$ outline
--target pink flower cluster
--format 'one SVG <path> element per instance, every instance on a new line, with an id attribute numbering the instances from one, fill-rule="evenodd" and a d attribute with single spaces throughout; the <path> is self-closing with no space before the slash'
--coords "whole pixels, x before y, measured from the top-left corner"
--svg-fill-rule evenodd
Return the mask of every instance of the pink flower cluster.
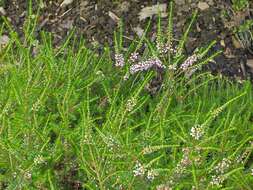
<path id="1" fill-rule="evenodd" d="M 198 60 L 198 56 L 195 54 L 187 58 L 184 62 L 180 67 L 181 69 L 185 71 L 186 70 L 191 66 Z"/>
<path id="2" fill-rule="evenodd" d="M 153 66 L 157 66 L 156 67 L 164 69 L 166 67 L 162 64 L 161 60 L 155 57 L 156 58 L 152 57 L 154 58 L 149 58 L 148 60 L 142 61 L 136 64 L 131 66 L 130 69 L 130 73 L 132 74 L 136 73 L 140 71 L 145 71 L 153 67 Z"/>
<path id="3" fill-rule="evenodd" d="M 129 59 L 131 63 L 135 63 L 137 60 L 138 62 L 139 54 L 138 52 L 134 52 L 133 54 L 132 52 L 129 58 Z"/>
<path id="4" fill-rule="evenodd" d="M 160 43 L 158 42 L 156 46 L 157 49 L 160 54 L 165 54 L 169 51 L 170 47 L 166 44 Z"/>
<path id="5" fill-rule="evenodd" d="M 172 44 L 164 43 L 160 42 L 156 42 L 156 47 L 159 53 L 163 55 L 169 52 L 174 54 L 175 52 L 176 54 L 176 50 L 172 47 Z"/>
<path id="6" fill-rule="evenodd" d="M 115 54 L 115 66 L 118 67 L 122 67 L 126 64 L 125 63 L 124 59 L 123 54 Z"/>

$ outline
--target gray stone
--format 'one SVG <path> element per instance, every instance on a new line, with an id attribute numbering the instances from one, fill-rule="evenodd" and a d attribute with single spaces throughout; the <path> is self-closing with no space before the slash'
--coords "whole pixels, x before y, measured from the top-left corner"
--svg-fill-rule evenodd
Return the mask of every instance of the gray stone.
<path id="1" fill-rule="evenodd" d="M 198 4 L 198 8 L 203 11 L 209 8 L 209 5 L 205 2 L 199 2 Z"/>

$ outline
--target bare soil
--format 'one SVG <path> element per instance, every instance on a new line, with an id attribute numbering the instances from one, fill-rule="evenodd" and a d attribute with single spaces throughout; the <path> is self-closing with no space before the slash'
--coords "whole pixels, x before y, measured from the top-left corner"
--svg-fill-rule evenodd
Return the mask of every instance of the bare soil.
<path id="1" fill-rule="evenodd" d="M 168 7 L 169 0 L 78 0 L 68 1 L 69 4 L 64 4 L 62 0 L 51 1 L 47 0 L 43 4 L 33 3 L 34 10 L 40 9 L 40 14 L 36 31 L 39 39 L 39 33 L 43 30 L 53 33 L 53 42 L 55 46 L 61 44 L 72 29 L 75 28 L 75 35 L 82 37 L 86 40 L 89 47 L 102 50 L 105 45 L 113 47 L 113 33 L 117 28 L 119 24 L 119 19 L 122 18 L 124 23 L 124 34 L 126 41 L 125 46 L 127 46 L 129 41 L 144 30 L 149 18 L 152 22 L 150 35 L 155 35 L 156 30 L 157 14 L 140 21 L 139 16 L 143 8 L 153 6 L 159 4 L 164 4 Z M 206 44 L 214 39 L 218 42 L 214 50 L 223 49 L 224 53 L 216 58 L 214 63 L 208 65 L 208 69 L 216 73 L 219 73 L 236 78 L 239 80 L 250 77 L 252 68 L 247 67 L 247 61 L 253 58 L 253 45 L 252 41 L 242 44 L 237 38 L 233 30 L 253 17 L 253 1 L 248 9 L 240 11 L 233 11 L 231 0 L 175 0 L 174 21 L 175 25 L 174 29 L 175 33 L 175 38 L 179 38 L 182 34 L 189 19 L 194 10 L 198 9 L 199 13 L 198 18 L 185 48 L 186 52 L 190 54 L 196 47 Z M 27 0 L 11 0 L 3 2 L 1 6 L 5 10 L 0 13 L 5 15 L 22 37 L 22 30 L 28 11 Z M 166 26 L 166 12 L 163 21 L 163 25 Z"/>

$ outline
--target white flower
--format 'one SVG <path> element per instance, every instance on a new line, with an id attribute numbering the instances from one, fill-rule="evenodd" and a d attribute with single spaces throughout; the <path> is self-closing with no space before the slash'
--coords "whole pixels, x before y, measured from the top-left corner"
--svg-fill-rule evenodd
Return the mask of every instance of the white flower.
<path id="1" fill-rule="evenodd" d="M 190 156 L 189 158 L 190 154 L 190 149 L 188 148 L 183 148 L 182 153 L 183 151 L 183 156 L 179 163 L 177 165 L 175 171 L 175 173 L 179 175 L 185 172 L 185 170 L 191 163 Z"/>
<path id="2" fill-rule="evenodd" d="M 191 136 L 196 140 L 200 140 L 200 139 L 204 134 L 204 130 L 202 125 L 196 125 L 192 127 L 190 133 Z"/>
<path id="3" fill-rule="evenodd" d="M 136 105 L 137 104 L 137 100 L 133 97 L 127 101 L 126 106 L 126 110 L 129 112 L 131 112 Z"/>
<path id="4" fill-rule="evenodd" d="M 45 162 L 44 158 L 40 155 L 39 155 L 35 157 L 34 160 L 34 164 L 37 165 L 41 164 Z"/>
<path id="5" fill-rule="evenodd" d="M 214 175 L 213 177 L 212 175 L 212 179 L 210 183 L 212 186 L 221 186 L 225 179 L 223 176 L 218 176 Z"/>
<path id="6" fill-rule="evenodd" d="M 152 170 L 148 170 L 147 175 L 147 179 L 150 181 L 154 180 L 154 178 L 158 175 L 157 172 L 151 169 Z"/>
<path id="7" fill-rule="evenodd" d="M 40 109 L 41 105 L 40 100 L 39 100 L 35 102 L 32 106 L 31 110 L 35 112 L 36 112 Z"/>
<path id="8" fill-rule="evenodd" d="M 168 68 L 170 70 L 176 70 L 176 68 L 177 70 L 176 65 L 172 64 L 174 65 L 169 65 Z"/>
<path id="9" fill-rule="evenodd" d="M 167 185 L 163 184 L 162 185 L 158 185 L 156 188 L 156 190 L 172 190 L 172 188 Z"/>
<path id="10" fill-rule="evenodd" d="M 106 136 L 104 139 L 105 142 L 110 151 L 112 151 L 120 145 L 118 143 L 112 136 L 108 135 L 110 136 Z"/>
<path id="11" fill-rule="evenodd" d="M 129 79 L 129 73 L 126 73 L 123 78 L 124 80 L 125 81 Z"/>
<path id="12" fill-rule="evenodd" d="M 83 143 L 86 144 L 92 144 L 92 136 L 89 132 L 85 134 L 83 138 Z"/>
<path id="13" fill-rule="evenodd" d="M 104 78 L 104 73 L 100 70 L 99 69 L 96 73 L 97 76 L 103 78 Z"/>
<path id="14" fill-rule="evenodd" d="M 225 170 L 228 170 L 231 164 L 231 161 L 229 159 L 225 158 L 223 158 L 223 160 L 217 164 L 217 166 L 215 168 L 216 173 L 220 173 L 223 174 L 227 171 Z"/>
<path id="15" fill-rule="evenodd" d="M 246 158 L 249 153 L 249 151 L 247 150 L 243 152 L 243 154 L 237 156 L 235 160 L 238 164 L 239 163 L 243 164 L 244 163 L 244 159 Z"/>
<path id="16" fill-rule="evenodd" d="M 149 146 L 145 147 L 142 151 L 143 154 L 146 155 L 144 154 L 149 154 L 153 152 L 154 150 Z"/>
<path id="17" fill-rule="evenodd" d="M 139 162 L 137 161 L 135 166 L 134 167 L 133 172 L 135 177 L 136 176 L 144 176 L 146 170 L 144 166 Z"/>
<path id="18" fill-rule="evenodd" d="M 24 174 L 24 178 L 28 180 L 31 179 L 32 175 L 29 171 L 26 171 Z"/>

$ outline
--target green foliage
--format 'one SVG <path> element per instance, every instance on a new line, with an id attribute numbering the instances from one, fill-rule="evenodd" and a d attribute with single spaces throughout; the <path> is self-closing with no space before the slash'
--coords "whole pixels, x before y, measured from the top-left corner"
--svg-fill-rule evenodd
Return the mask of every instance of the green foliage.
<path id="1" fill-rule="evenodd" d="M 237 11 L 240 11 L 244 9 L 249 6 L 249 1 L 247 0 L 232 0 L 233 4 L 233 8 Z"/>
<path id="2" fill-rule="evenodd" d="M 250 16 L 249 14 L 248 17 L 241 17 L 241 15 L 248 12 L 250 7 L 249 6 L 249 1 L 247 0 L 232 0 L 233 4 L 232 5 L 233 9 L 225 9 L 222 11 L 222 15 L 225 20 L 224 22 L 229 22 L 229 20 L 232 24 L 230 29 L 232 33 L 233 32 L 239 42 L 240 42 L 241 46 L 251 52 L 251 48 L 253 40 L 253 33 L 252 35 L 253 27 L 253 23 L 252 25 L 253 20 Z M 239 23 L 238 21 L 237 19 L 239 19 Z"/>
<path id="3" fill-rule="evenodd" d="M 11 40 L 0 52 L 1 71 L 0 116 L 0 189 L 148 189 L 222 189 L 252 189 L 253 179 L 251 174 L 252 164 L 253 137 L 252 118 L 253 114 L 252 88 L 250 82 L 245 81 L 241 84 L 232 82 L 220 76 L 215 76 L 203 71 L 202 66 L 212 60 L 220 52 L 208 53 L 216 42 L 209 42 L 192 53 L 198 55 L 198 60 L 185 70 L 180 69 L 187 59 L 183 48 L 191 27 L 194 23 L 197 14 L 194 13 L 187 30 L 177 44 L 172 32 L 172 13 L 168 22 L 167 36 L 162 36 L 162 28 L 158 24 L 158 43 L 172 45 L 177 52 L 171 51 L 161 55 L 157 49 L 157 44 L 146 38 L 147 29 L 142 38 L 134 40 L 128 49 L 123 48 L 123 28 L 119 34 L 115 33 L 115 52 L 124 54 L 125 62 L 124 67 L 118 68 L 114 66 L 109 48 L 105 48 L 103 55 L 98 55 L 85 47 L 83 40 L 77 40 L 73 34 L 57 49 L 53 47 L 51 35 L 43 32 L 39 43 L 32 37 L 37 18 L 29 17 L 24 29 L 26 39 L 22 40 L 5 20 Z M 130 53 L 142 51 L 140 60 L 145 60 L 150 57 L 158 56 L 166 67 L 163 71 L 153 69 L 129 75 L 128 81 L 123 78 L 129 72 L 131 65 L 128 61 Z M 161 88 L 152 93 L 152 83 L 162 75 Z M 171 2 L 170 9 L 171 14 L 174 6 Z"/>
<path id="4" fill-rule="evenodd" d="M 4 6 L 5 4 L 5 0 L 0 0 L 0 6 Z"/>
<path id="5" fill-rule="evenodd" d="M 239 26 L 237 28 L 236 27 L 234 31 L 235 33 L 237 38 L 243 46 L 245 48 L 249 50 L 250 51 L 251 51 L 250 49 L 252 45 L 253 39 L 253 19 L 248 19 L 250 20 L 247 20 Z"/>

